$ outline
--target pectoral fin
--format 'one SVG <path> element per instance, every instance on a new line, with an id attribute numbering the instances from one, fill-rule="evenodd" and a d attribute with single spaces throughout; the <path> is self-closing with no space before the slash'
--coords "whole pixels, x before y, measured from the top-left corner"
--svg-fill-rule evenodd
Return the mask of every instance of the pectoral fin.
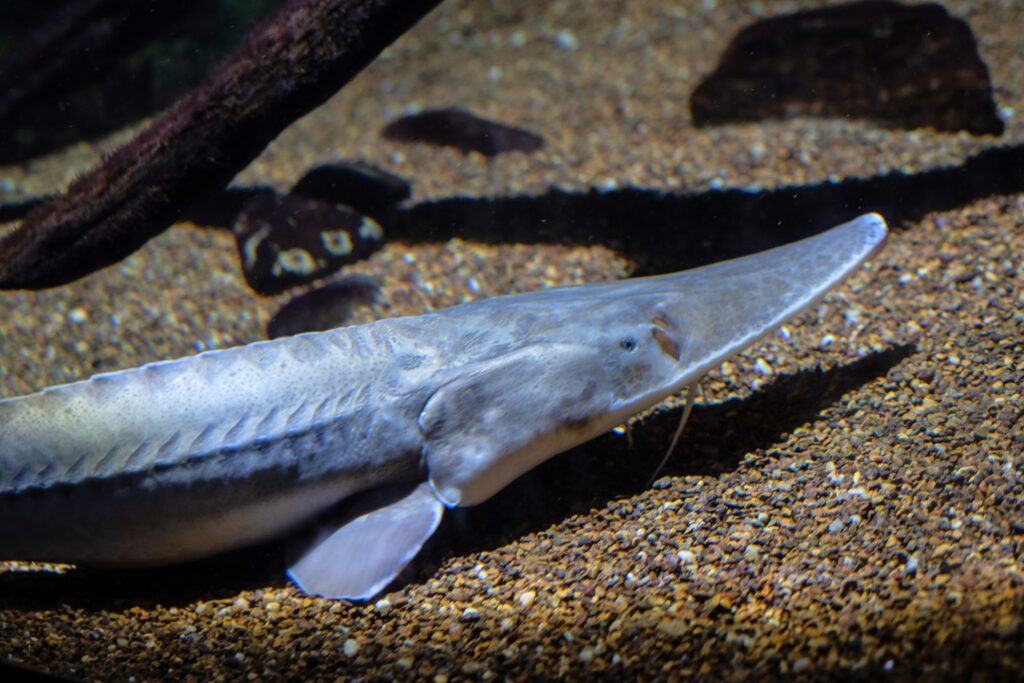
<path id="1" fill-rule="evenodd" d="M 358 507 L 339 519 L 321 524 L 321 533 L 295 554 L 296 559 L 289 562 L 288 575 L 304 592 L 330 598 L 357 600 L 369 599 L 384 589 L 415 556 L 440 523 L 445 508 L 426 482 L 415 486 L 389 487 L 367 497 Z"/>
<path id="2" fill-rule="evenodd" d="M 487 499 L 511 481 L 549 457 L 597 435 L 607 427 L 601 419 L 608 413 L 610 385 L 599 357 L 583 345 L 555 344 L 534 344 L 463 370 L 461 375 L 435 392 L 427 402 L 419 419 L 429 480 L 439 498 L 449 507 L 474 505 Z"/>

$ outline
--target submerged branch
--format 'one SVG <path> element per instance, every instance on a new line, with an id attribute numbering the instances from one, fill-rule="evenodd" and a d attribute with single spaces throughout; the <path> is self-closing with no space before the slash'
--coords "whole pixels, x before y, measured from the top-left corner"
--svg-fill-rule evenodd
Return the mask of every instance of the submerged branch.
<path id="1" fill-rule="evenodd" d="M 94 270 L 115 263 L 164 230 L 195 200 L 221 189 L 291 122 L 324 102 L 441 0 L 289 0 L 252 30 L 238 50 L 211 72 L 202 85 L 167 109 L 149 127 L 71 185 L 66 192 L 29 213 L 18 228 L 0 238 L 0 288 L 42 288 L 66 283 Z"/>

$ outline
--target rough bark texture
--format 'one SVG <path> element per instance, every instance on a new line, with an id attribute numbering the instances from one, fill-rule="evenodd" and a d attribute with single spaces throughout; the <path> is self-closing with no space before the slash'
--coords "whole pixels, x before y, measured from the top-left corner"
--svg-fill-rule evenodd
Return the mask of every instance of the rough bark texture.
<path id="1" fill-rule="evenodd" d="M 319 105 L 359 72 L 386 47 L 436 5 L 441 0 L 289 0 L 250 32 L 240 49 L 212 71 L 201 86 L 166 110 L 152 125 L 86 175 L 74 182 L 65 194 L 31 212 L 18 228 L 0 238 L 0 288 L 41 288 L 65 283 L 123 258 L 170 225 L 192 201 L 222 188 L 292 121 Z"/>

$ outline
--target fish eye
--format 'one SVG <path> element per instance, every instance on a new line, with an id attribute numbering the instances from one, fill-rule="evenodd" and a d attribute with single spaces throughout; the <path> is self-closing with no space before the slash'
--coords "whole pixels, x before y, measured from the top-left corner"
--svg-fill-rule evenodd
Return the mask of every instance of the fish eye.
<path id="1" fill-rule="evenodd" d="M 632 337 L 623 337 L 619 342 L 620 348 L 628 352 L 634 351 L 637 347 L 637 341 Z"/>

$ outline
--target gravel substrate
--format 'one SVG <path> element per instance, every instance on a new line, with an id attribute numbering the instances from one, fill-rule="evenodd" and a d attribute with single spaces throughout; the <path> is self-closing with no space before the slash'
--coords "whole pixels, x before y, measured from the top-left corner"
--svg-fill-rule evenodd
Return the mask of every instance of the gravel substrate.
<path id="1" fill-rule="evenodd" d="M 406 582 L 371 605 L 306 598 L 284 580 L 279 546 L 271 545 L 172 569 L 122 572 L 0 564 L 0 659 L 74 678 L 113 680 L 422 679 L 760 679 L 781 677 L 1018 680 L 1024 658 L 1024 194 L 979 195 L 952 210 L 926 212 L 895 227 L 885 251 L 814 309 L 709 375 L 678 449 L 657 483 L 647 485 L 680 417 L 679 399 L 542 466 L 481 506 L 452 515 Z M 959 163 L 989 147 L 1022 145 L 1024 134 L 1024 15 L 1018 2 L 944 2 L 973 26 L 1008 129 L 1000 138 L 881 129 L 866 123 L 807 119 L 694 130 L 686 99 L 737 30 L 764 13 L 828 4 L 811 2 L 460 2 L 447 2 L 334 99 L 290 128 L 235 183 L 288 187 L 315 164 L 340 158 L 365 159 L 413 181 L 413 203 L 455 196 L 486 198 L 633 187 L 674 192 L 816 186 L 896 171 L 912 174 Z M 263 338 L 266 321 L 288 297 L 260 298 L 246 288 L 231 233 L 181 223 L 120 264 L 68 286 L 40 292 L 0 292 L 0 395 L 12 396 L 105 371 Z M 378 303 L 355 310 L 354 323 L 443 307 L 484 296 L 627 276 L 636 264 L 614 248 L 598 244 L 501 243 L 502 225 L 482 225 L 495 239 L 395 242 L 344 272 L 370 275 L 384 288 Z M 379 128 L 408 109 L 456 106 L 544 135 L 543 151 L 486 158 L 443 148 L 380 141 Z M 85 145 L 0 173 L 0 201 L 16 201 L 59 188 L 104 151 Z M 643 221 L 623 228 L 635 241 L 644 239 Z"/>

